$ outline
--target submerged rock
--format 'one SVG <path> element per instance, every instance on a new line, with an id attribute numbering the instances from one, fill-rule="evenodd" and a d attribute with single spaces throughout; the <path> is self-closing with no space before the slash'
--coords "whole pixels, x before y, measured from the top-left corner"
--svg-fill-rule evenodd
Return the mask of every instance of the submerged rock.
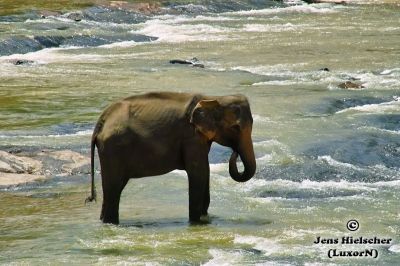
<path id="1" fill-rule="evenodd" d="M 74 13 L 70 13 L 66 15 L 66 18 L 73 20 L 77 22 L 81 21 L 83 18 L 84 17 L 82 13 L 78 12 L 72 12 Z"/>
<path id="2" fill-rule="evenodd" d="M 111 34 L 109 35 L 83 35 L 61 36 L 34 36 L 33 38 L 27 37 L 14 37 L 0 41 L 0 56 L 16 54 L 23 54 L 38 51 L 45 48 L 50 48 L 64 46 L 73 46 L 94 47 L 102 45 L 125 41 L 144 42 L 149 42 L 157 40 L 157 37 L 148 36 L 140 34 Z M 20 60 L 12 61 L 17 65 L 28 63 L 28 61 Z"/>
<path id="3" fill-rule="evenodd" d="M 24 22 L 27 20 L 32 20 L 39 19 L 41 15 L 34 11 L 30 11 L 23 14 L 13 15 L 0 16 L 0 22 Z"/>
<path id="4" fill-rule="evenodd" d="M 125 34 L 123 35 L 97 35 L 99 36 L 91 35 L 92 36 L 86 35 L 81 35 L 71 36 L 66 38 L 62 41 L 62 45 L 69 46 L 93 47 L 125 41 L 144 42 L 150 42 L 158 39 L 154 37 L 138 34 Z"/>
<path id="5" fill-rule="evenodd" d="M 160 13 L 161 9 L 161 3 L 157 2 L 145 3 L 133 3 L 125 1 L 111 1 L 108 3 L 104 3 L 106 4 L 102 5 L 108 8 L 115 8 L 130 11 L 138 12 L 143 13 L 148 15 L 151 14 L 156 14 Z"/>
<path id="6" fill-rule="evenodd" d="M 3 173 L 0 172 L 0 187 L 7 187 L 12 186 L 29 183 L 38 181 L 46 179 L 47 178 L 43 175 L 29 174 Z"/>
<path id="7" fill-rule="evenodd" d="M 65 37 L 59 36 L 35 36 L 34 39 L 36 41 L 42 45 L 43 46 L 47 48 L 55 47 L 59 47 L 66 39 Z"/>
<path id="8" fill-rule="evenodd" d="M 48 10 L 42 10 L 38 12 L 41 18 L 45 18 L 53 16 L 53 17 L 60 16 L 61 14 L 61 12 L 54 11 Z"/>
<path id="9" fill-rule="evenodd" d="M 15 59 L 7 61 L 15 65 L 29 65 L 34 63 L 35 62 L 31 60 L 21 59 Z"/>
<path id="10" fill-rule="evenodd" d="M 169 61 L 169 63 L 174 64 L 181 64 L 190 65 L 194 67 L 197 67 L 204 68 L 204 64 L 199 63 L 199 60 L 196 58 L 192 58 L 191 60 L 187 60 L 175 59 Z"/>
<path id="11" fill-rule="evenodd" d="M 0 56 L 15 54 L 23 54 L 31 52 L 34 52 L 43 49 L 43 46 L 32 38 L 21 36 L 16 36 L 18 37 L 13 37 L 6 39 L 0 40 Z"/>
<path id="12" fill-rule="evenodd" d="M 100 6 L 94 6 L 86 9 L 82 11 L 82 19 L 89 20 L 99 22 L 110 22 L 119 24 L 123 23 L 130 24 L 135 24 L 145 22 L 148 18 L 148 16 L 139 12 L 135 12 L 127 10 L 119 9 L 112 9 Z"/>
<path id="13" fill-rule="evenodd" d="M 187 60 L 173 59 L 175 60 L 172 60 L 168 61 L 172 64 L 191 64 L 193 63 Z"/>
<path id="14" fill-rule="evenodd" d="M 71 174 L 75 173 L 82 172 L 82 167 L 87 166 L 90 164 L 90 158 L 82 155 L 80 153 L 69 150 L 64 150 L 60 151 L 55 151 L 47 153 L 48 156 L 54 159 L 59 160 L 63 163 L 61 168 L 63 173 L 67 174 Z M 83 171 L 86 172 L 88 171 Z"/>
<path id="15" fill-rule="evenodd" d="M 346 81 L 346 82 L 339 84 L 338 87 L 344 89 L 361 89 L 365 87 L 361 84 L 355 83 L 350 81 Z"/>
<path id="16" fill-rule="evenodd" d="M 323 71 L 328 72 L 330 71 L 330 69 L 326 67 L 322 68 L 320 68 L 319 71 Z"/>

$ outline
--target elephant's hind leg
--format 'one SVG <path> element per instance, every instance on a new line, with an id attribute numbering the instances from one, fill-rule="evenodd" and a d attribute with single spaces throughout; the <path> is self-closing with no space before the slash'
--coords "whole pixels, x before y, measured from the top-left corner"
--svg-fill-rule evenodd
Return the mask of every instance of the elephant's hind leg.
<path id="1" fill-rule="evenodd" d="M 110 183 L 110 178 L 103 178 L 103 202 L 101 214 L 100 218 L 104 223 L 119 224 L 119 209 L 120 197 L 123 190 L 127 183 L 128 179 L 119 178 L 119 181 L 112 178 Z"/>

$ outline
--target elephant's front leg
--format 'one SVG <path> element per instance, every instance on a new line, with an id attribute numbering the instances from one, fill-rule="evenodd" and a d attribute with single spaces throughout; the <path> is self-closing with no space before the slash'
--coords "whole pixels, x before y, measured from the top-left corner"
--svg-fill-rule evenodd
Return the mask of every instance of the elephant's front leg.
<path id="1" fill-rule="evenodd" d="M 209 190 L 209 178 L 210 172 L 208 158 L 208 153 L 209 149 L 206 147 L 201 147 L 197 149 L 191 149 L 185 153 L 185 166 L 189 181 L 189 218 L 191 222 L 200 222 L 200 217 L 203 215 L 207 215 L 207 211 L 209 206 L 210 201 Z"/>
<path id="2" fill-rule="evenodd" d="M 207 200 L 205 196 L 207 195 L 206 191 L 208 188 L 206 179 L 209 179 L 205 170 L 201 175 L 201 171 L 197 172 L 198 173 L 192 172 L 188 172 L 189 184 L 189 220 L 192 222 L 200 222 L 201 215 L 206 215 L 208 207 Z"/>
<path id="3" fill-rule="evenodd" d="M 209 185 L 210 181 L 210 177 L 208 176 L 206 183 L 206 186 L 204 190 L 203 203 L 202 207 L 201 216 L 207 216 L 208 214 L 208 210 L 210 203 L 210 189 Z"/>

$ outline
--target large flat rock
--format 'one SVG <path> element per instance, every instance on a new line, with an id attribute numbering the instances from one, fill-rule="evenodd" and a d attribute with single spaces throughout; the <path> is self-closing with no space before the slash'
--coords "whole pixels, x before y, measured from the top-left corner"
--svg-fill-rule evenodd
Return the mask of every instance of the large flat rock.
<path id="1" fill-rule="evenodd" d="M 44 154 L 54 159 L 62 161 L 62 166 L 61 168 L 64 174 L 73 174 L 81 171 L 81 170 L 84 166 L 88 166 L 90 163 L 90 158 L 83 155 L 77 152 L 69 150 L 62 150 L 60 151 L 55 151 L 49 152 Z"/>
<path id="2" fill-rule="evenodd" d="M 0 187 L 5 187 L 23 184 L 44 180 L 46 177 L 42 175 L 31 174 L 27 174 L 7 173 L 0 173 Z"/>
<path id="3" fill-rule="evenodd" d="M 10 153 L 4 151 L 0 151 L 0 172 L 13 173 L 27 173 L 29 174 L 40 173 L 42 169 L 42 162 L 28 157 L 22 156 L 17 156 Z"/>
<path id="4" fill-rule="evenodd" d="M 5 151 L 0 151 L 0 187 L 5 187 L 18 185 L 37 181 L 56 176 L 69 176 L 81 174 L 90 174 L 90 158 L 77 152 L 70 150 L 43 150 L 45 151 L 29 152 L 21 152 L 17 154 L 13 154 Z"/>

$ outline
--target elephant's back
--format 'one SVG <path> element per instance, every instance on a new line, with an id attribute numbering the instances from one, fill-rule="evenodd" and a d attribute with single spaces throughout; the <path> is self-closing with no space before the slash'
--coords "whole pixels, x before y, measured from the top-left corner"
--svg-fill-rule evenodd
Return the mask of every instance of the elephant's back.
<path id="1" fill-rule="evenodd" d="M 195 96 L 197 95 L 193 94 L 187 93 L 169 92 L 151 92 L 143 94 L 130 96 L 122 100 L 125 101 L 133 102 L 138 101 L 155 101 L 159 100 L 172 102 L 183 103 L 189 101 Z"/>
<path id="2" fill-rule="evenodd" d="M 136 96 L 129 97 L 122 100 L 123 103 L 129 106 L 129 114 L 128 114 L 130 122 L 135 123 L 151 125 L 160 127 L 164 124 L 171 126 L 170 124 L 175 122 L 180 119 L 184 118 L 187 110 L 187 106 L 193 98 L 193 94 L 166 92 L 154 92 Z"/>
<path id="3" fill-rule="evenodd" d="M 129 97 L 110 105 L 103 113 L 100 119 L 102 122 L 103 126 L 98 138 L 104 141 L 113 137 L 124 135 L 128 133 L 142 139 L 153 139 L 157 137 L 161 138 L 166 135 L 176 135 L 180 132 L 183 132 L 189 123 L 188 112 L 193 101 L 197 102 L 198 96 L 192 94 L 182 93 L 175 93 L 168 92 L 164 93 L 149 93 L 141 95 Z"/>

